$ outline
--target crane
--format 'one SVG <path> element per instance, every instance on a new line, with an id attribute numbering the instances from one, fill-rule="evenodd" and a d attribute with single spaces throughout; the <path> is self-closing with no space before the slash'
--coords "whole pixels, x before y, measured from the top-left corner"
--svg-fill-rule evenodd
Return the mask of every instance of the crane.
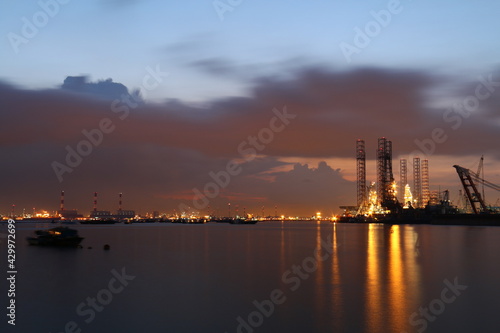
<path id="1" fill-rule="evenodd" d="M 479 172 L 476 173 L 466 168 L 456 165 L 452 166 L 455 168 L 458 174 L 467 197 L 471 205 L 472 209 L 475 214 L 479 214 L 481 212 L 486 213 L 490 213 L 485 203 L 484 198 L 478 190 L 475 181 L 487 187 L 495 190 L 500 192 L 500 186 L 487 181 L 479 176 Z"/>
<path id="2" fill-rule="evenodd" d="M 484 179 L 484 155 L 482 155 L 479 162 L 478 169 L 476 173 L 477 176 Z M 482 183 L 482 194 L 483 200 L 485 197 L 485 185 L 486 184 Z"/>

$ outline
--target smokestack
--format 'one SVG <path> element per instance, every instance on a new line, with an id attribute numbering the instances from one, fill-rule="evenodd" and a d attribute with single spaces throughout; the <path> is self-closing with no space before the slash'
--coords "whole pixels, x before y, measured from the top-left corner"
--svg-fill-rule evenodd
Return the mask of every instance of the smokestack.
<path id="1" fill-rule="evenodd" d="M 97 210 L 97 192 L 94 192 L 94 204 L 93 211 L 96 212 Z"/>
<path id="2" fill-rule="evenodd" d="M 64 210 L 64 191 L 61 191 L 60 206 L 60 212 L 62 213 Z"/>
<path id="3" fill-rule="evenodd" d="M 121 211 L 122 209 L 122 194 L 120 191 L 119 196 L 119 204 L 118 211 Z"/>

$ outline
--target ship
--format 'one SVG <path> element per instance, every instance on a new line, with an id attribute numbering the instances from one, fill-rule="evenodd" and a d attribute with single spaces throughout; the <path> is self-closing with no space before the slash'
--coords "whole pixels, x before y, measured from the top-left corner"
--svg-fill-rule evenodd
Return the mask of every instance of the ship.
<path id="1" fill-rule="evenodd" d="M 49 246 L 72 247 L 77 247 L 84 238 L 79 236 L 77 230 L 59 226 L 59 227 L 52 228 L 47 230 L 39 230 L 35 231 L 36 237 L 27 237 L 27 241 L 28 241 L 30 245 L 43 246 Z"/>
<path id="2" fill-rule="evenodd" d="M 117 221 L 113 219 L 86 219 L 88 220 L 84 220 L 80 221 L 80 224 L 113 224 L 117 223 Z"/>
<path id="3" fill-rule="evenodd" d="M 257 219 L 241 218 L 234 218 L 236 219 L 232 219 L 228 222 L 231 224 L 255 224 L 259 221 Z"/>

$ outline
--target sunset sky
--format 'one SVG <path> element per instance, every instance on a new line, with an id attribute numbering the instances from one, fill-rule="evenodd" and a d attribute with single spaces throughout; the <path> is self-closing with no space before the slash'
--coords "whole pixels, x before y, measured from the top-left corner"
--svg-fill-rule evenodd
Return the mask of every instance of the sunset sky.
<path id="1" fill-rule="evenodd" d="M 355 204 L 355 141 L 360 138 L 367 142 L 368 180 L 375 181 L 375 152 L 378 138 L 384 136 L 393 141 L 394 175 L 399 180 L 399 158 L 429 158 L 431 190 L 450 190 L 451 198 L 457 200 L 460 186 L 453 164 L 476 169 L 481 155 L 485 158 L 485 177 L 490 181 L 500 185 L 500 48 L 498 42 L 500 1 L 365 1 L 354 4 L 348 1 L 178 1 L 88 0 L 3 1 L 0 5 L 0 33 L 3 37 L 0 55 L 0 173 L 1 177 L 0 214 L 9 214 L 13 203 L 17 212 L 44 209 L 52 211 L 58 209 L 60 190 L 66 191 L 66 206 L 87 214 L 92 208 L 92 193 L 100 192 L 99 210 L 117 210 L 117 192 L 124 192 L 124 208 L 143 213 L 155 211 L 171 213 L 189 205 L 193 211 L 226 213 L 228 204 L 258 214 L 274 215 L 275 205 L 279 214 L 309 216 L 320 210 L 325 215 L 341 212 L 337 206 Z M 500 194 L 487 192 L 487 200 L 494 205 Z M 68 152 L 81 150 L 85 156 L 68 158 Z M 209 191 L 205 199 L 195 195 Z"/>

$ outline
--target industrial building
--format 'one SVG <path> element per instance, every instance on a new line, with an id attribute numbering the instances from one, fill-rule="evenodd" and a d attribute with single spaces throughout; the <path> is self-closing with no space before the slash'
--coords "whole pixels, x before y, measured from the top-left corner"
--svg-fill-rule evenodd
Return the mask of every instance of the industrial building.
<path id="1" fill-rule="evenodd" d="M 111 211 L 104 211 L 97 210 L 97 203 L 98 193 L 94 191 L 93 211 L 90 212 L 89 217 L 95 219 L 119 219 L 117 220 L 131 218 L 135 217 L 135 211 L 131 210 L 122 210 L 122 193 L 119 193 L 118 209 L 115 214 L 112 214 Z"/>
<path id="2" fill-rule="evenodd" d="M 431 199 L 431 194 L 429 182 L 429 164 L 427 159 L 422 160 L 418 157 L 413 157 L 413 187 L 410 187 L 408 180 L 408 161 L 405 159 L 400 159 L 399 184 L 396 183 L 393 172 L 392 151 L 393 146 L 391 141 L 384 137 L 378 138 L 376 154 L 376 182 L 367 185 L 366 174 L 366 154 L 365 141 L 361 139 L 356 140 L 356 173 L 357 199 L 356 214 L 359 215 L 383 214 L 401 208 L 423 208 L 428 204 Z M 343 208 L 349 207 L 353 206 L 343 206 Z"/>
<path id="3" fill-rule="evenodd" d="M 111 211 L 105 210 L 97 210 L 98 198 L 98 193 L 94 191 L 93 202 L 93 210 L 89 214 L 90 219 L 116 219 L 118 220 L 134 218 L 136 214 L 134 210 L 126 210 L 122 209 L 122 193 L 119 193 L 118 209 L 114 215 Z M 77 219 L 82 219 L 83 215 L 78 213 L 78 211 L 74 209 L 69 210 L 65 208 L 65 192 L 61 190 L 60 204 L 60 208 L 57 214 L 58 216 L 68 220 Z"/>

